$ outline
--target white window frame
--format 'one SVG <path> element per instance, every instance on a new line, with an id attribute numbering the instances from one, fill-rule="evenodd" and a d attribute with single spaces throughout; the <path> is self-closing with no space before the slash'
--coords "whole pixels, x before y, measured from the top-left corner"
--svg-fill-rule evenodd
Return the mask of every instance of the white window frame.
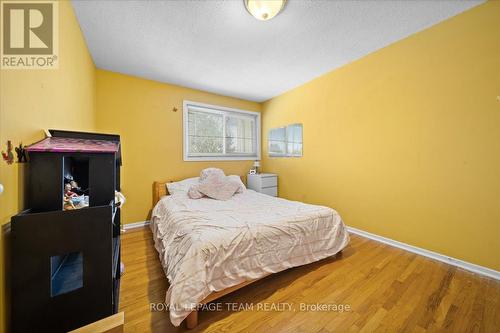
<path id="1" fill-rule="evenodd" d="M 186 100 L 183 100 L 183 161 L 221 161 L 244 160 L 260 160 L 261 156 L 261 116 L 260 112 L 250 111 L 208 104 Z M 189 106 L 197 107 L 207 109 L 206 112 L 225 115 L 230 113 L 232 117 L 237 117 L 239 114 L 255 116 L 255 135 L 256 155 L 244 155 L 238 154 L 232 155 L 224 153 L 220 155 L 208 154 L 198 154 L 195 156 L 190 156 L 188 150 L 189 131 L 188 130 L 188 116 Z M 225 141 L 225 121 L 223 123 L 223 135 Z M 223 147 L 225 152 L 225 142 L 224 140 Z"/>

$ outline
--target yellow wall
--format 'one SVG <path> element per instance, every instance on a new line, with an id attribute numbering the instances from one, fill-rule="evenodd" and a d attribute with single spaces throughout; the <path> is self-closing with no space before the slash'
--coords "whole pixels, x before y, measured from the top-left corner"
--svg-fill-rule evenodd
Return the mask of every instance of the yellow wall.
<path id="1" fill-rule="evenodd" d="M 263 165 L 265 170 L 279 173 L 280 196 L 335 207 L 348 225 L 370 232 L 495 269 L 500 270 L 500 143 L 500 18 L 500 2 L 491 1 L 378 51 L 266 102 L 263 107 Z M 267 158 L 267 134 L 269 128 L 297 122 L 304 123 L 304 156 L 300 158 Z"/>
<path id="2" fill-rule="evenodd" d="M 124 210 L 123 223 L 147 220 L 151 204 L 151 187 L 154 180 L 179 179 L 195 175 L 206 166 L 219 166 L 228 173 L 245 174 L 252 162 L 182 162 L 182 103 L 184 99 L 256 111 L 263 109 L 263 163 L 265 170 L 279 173 L 281 196 L 336 207 L 348 225 L 496 269 L 500 269 L 500 247 L 496 239 L 500 233 L 500 207 L 498 200 L 500 189 L 500 102 L 496 99 L 500 92 L 500 2 L 489 2 L 379 51 L 260 105 L 255 103 L 95 69 L 69 2 L 60 1 L 60 61 L 58 70 L 0 70 L 0 141 L 4 150 L 6 140 L 28 144 L 43 137 L 41 127 L 119 133 L 122 137 L 124 162 L 122 188 L 128 200 Z M 293 159 L 266 158 L 266 133 L 270 128 L 296 122 L 304 123 L 304 157 Z M 23 207 L 23 176 L 25 166 L 0 162 L 0 181 L 6 188 L 0 199 L 0 224 L 4 224 Z M 0 332 L 5 330 L 4 253 L 0 257 Z"/>
<path id="3" fill-rule="evenodd" d="M 182 105 L 184 99 L 194 101 L 260 112 L 261 104 L 162 83 L 133 77 L 101 70 L 97 70 L 97 130 L 103 132 L 121 134 L 123 162 L 122 173 L 122 191 L 128 200 L 124 207 L 122 224 L 147 220 L 152 206 L 152 183 L 156 180 L 177 180 L 198 175 L 203 168 L 211 166 L 220 167 L 228 174 L 246 174 L 253 161 L 201 162 L 184 162 L 182 147 Z M 177 112 L 171 111 L 175 107 Z"/>
<path id="4" fill-rule="evenodd" d="M 28 144 L 43 138 L 42 128 L 55 128 L 81 130 L 94 130 L 95 118 L 95 68 L 88 51 L 72 8 L 70 3 L 62 0 L 59 5 L 59 23 L 60 27 L 59 42 L 59 70 L 0 70 L 0 136 L 1 150 L 6 150 L 6 141 L 11 140 L 15 146 L 20 143 Z M 23 207 L 23 179 L 22 175 L 25 169 L 25 165 L 14 164 L 8 165 L 0 160 L 0 181 L 5 187 L 4 193 L 0 197 L 0 221 L 2 226 L 8 222 L 11 216 L 18 213 Z M 4 330 L 5 320 L 4 269 L 4 247 L 2 234 L 0 248 L 2 252 L 0 256 L 0 317 L 0 333 Z"/>

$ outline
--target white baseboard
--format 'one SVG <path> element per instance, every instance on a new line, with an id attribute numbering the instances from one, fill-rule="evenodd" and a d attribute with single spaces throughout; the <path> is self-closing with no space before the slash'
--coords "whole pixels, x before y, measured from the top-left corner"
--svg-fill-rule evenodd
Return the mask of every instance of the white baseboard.
<path id="1" fill-rule="evenodd" d="M 498 280 L 500 280 L 500 272 L 495 270 L 478 265 L 454 258 L 438 253 L 414 246 L 394 240 L 358 229 L 348 226 L 347 228 L 351 233 L 359 235 L 385 244 L 405 250 L 414 253 L 433 259 L 479 274 Z"/>
<path id="2" fill-rule="evenodd" d="M 122 225 L 122 229 L 127 230 L 138 228 L 146 226 L 150 224 L 150 221 L 148 220 L 146 221 L 141 221 L 133 223 L 124 224 Z"/>

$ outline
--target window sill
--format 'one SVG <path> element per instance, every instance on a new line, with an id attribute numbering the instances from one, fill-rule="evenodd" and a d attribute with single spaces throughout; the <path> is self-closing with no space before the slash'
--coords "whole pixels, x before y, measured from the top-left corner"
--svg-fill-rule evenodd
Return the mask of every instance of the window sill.
<path id="1" fill-rule="evenodd" d="M 251 161 L 260 160 L 260 156 L 228 156 L 220 157 L 210 156 L 188 157 L 184 156 L 183 160 L 186 162 L 207 161 L 244 161 L 246 160 Z"/>

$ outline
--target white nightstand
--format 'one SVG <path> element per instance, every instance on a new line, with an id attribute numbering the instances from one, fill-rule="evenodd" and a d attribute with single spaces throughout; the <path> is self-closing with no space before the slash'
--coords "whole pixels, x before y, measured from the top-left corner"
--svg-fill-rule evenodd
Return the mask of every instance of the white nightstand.
<path id="1" fill-rule="evenodd" d="M 278 177 L 276 174 L 266 173 L 260 173 L 262 174 L 247 175 L 247 185 L 248 189 L 251 189 L 258 192 L 276 197 L 278 194 Z"/>

